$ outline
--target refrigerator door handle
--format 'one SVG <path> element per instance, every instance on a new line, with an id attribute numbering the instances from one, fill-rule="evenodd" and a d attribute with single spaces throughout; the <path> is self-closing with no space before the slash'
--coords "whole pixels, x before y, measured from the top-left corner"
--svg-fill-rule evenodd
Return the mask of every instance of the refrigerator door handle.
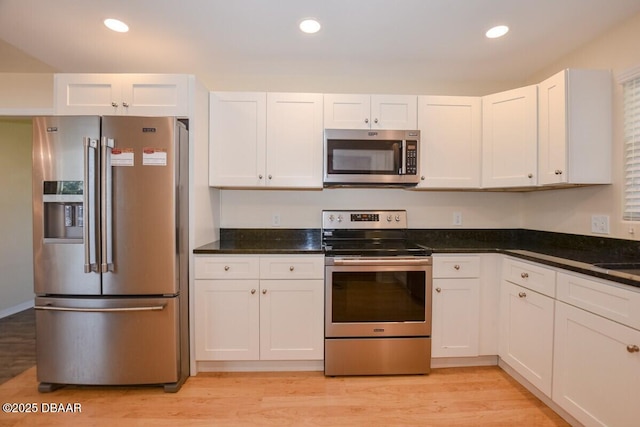
<path id="1" fill-rule="evenodd" d="M 37 310 L 55 311 L 74 312 L 99 312 L 97 313 L 105 312 L 109 313 L 114 312 L 128 312 L 151 311 L 162 311 L 167 305 L 144 306 L 138 307 L 127 307 L 105 308 L 89 308 L 67 307 L 61 307 L 46 305 L 44 306 L 35 306 L 34 308 Z"/>
<path id="2" fill-rule="evenodd" d="M 97 254 L 96 247 L 97 243 L 96 234 L 95 189 L 95 162 L 91 156 L 91 152 L 95 153 L 97 146 L 97 140 L 93 140 L 88 137 L 83 137 L 84 157 L 84 171 L 83 206 L 83 231 L 84 253 L 84 272 L 89 273 L 96 272 L 98 267 L 95 261 L 92 257 L 92 248 L 93 254 Z"/>
<path id="3" fill-rule="evenodd" d="M 111 152 L 115 145 L 114 139 L 102 136 L 101 145 L 101 204 L 102 220 L 101 225 L 102 247 L 102 252 L 101 272 L 104 273 L 115 270 L 113 268 L 112 249 L 113 245 L 112 224 L 112 177 Z"/>

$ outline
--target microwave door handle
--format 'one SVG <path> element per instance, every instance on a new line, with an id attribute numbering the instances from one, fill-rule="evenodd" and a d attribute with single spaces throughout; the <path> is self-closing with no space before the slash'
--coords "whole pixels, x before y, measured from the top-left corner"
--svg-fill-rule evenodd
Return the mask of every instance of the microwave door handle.
<path id="1" fill-rule="evenodd" d="M 406 157 L 407 149 L 407 142 L 406 140 L 402 140 L 402 144 L 400 152 L 401 166 L 400 175 L 405 175 L 407 170 L 407 161 Z"/>

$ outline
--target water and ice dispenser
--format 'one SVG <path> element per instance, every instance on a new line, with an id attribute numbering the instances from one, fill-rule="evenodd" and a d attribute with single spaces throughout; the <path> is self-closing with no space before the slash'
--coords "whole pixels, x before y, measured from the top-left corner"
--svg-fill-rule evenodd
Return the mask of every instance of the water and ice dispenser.
<path id="1" fill-rule="evenodd" d="M 84 213 L 83 198 L 83 181 L 45 181 L 43 187 L 44 243 L 82 243 L 83 239 Z"/>

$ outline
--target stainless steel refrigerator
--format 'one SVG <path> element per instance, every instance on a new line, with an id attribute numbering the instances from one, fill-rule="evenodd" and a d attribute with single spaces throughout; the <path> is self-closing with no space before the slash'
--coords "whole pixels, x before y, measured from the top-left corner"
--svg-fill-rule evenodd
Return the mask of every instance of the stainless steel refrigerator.
<path id="1" fill-rule="evenodd" d="M 45 392 L 66 384 L 87 385 L 119 385 L 156 384 L 164 386 L 165 391 L 177 391 L 189 374 L 188 303 L 188 132 L 185 124 L 174 118 L 116 116 L 101 117 L 79 116 L 72 117 L 55 116 L 33 118 L 33 228 L 37 374 L 40 391 Z"/>

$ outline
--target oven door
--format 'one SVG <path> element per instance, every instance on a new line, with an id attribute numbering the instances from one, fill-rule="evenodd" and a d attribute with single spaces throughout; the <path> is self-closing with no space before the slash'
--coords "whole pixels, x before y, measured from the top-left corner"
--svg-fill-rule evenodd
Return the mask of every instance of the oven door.
<path id="1" fill-rule="evenodd" d="M 390 337 L 431 336 L 431 305 L 432 269 L 430 257 L 412 257 L 408 258 L 392 257 L 390 258 L 362 258 L 328 259 L 326 267 L 326 301 L 325 332 L 326 338 L 349 337 Z"/>

